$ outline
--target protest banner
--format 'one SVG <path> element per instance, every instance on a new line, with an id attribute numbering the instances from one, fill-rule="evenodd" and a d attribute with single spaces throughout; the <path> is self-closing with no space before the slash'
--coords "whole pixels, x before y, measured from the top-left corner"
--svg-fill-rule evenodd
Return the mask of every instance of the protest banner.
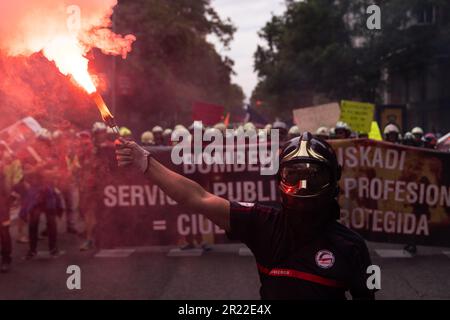
<path id="1" fill-rule="evenodd" d="M 412 241 L 421 245 L 450 246 L 450 167 L 446 164 L 450 163 L 450 154 L 398 145 L 366 139 L 331 141 L 340 162 L 343 166 L 343 174 L 340 182 L 341 192 L 339 198 L 341 209 L 341 222 L 362 235 L 367 240 L 402 244 Z M 119 171 L 106 182 L 103 191 L 102 207 L 98 219 L 99 242 L 102 247 L 155 245 L 182 245 L 188 243 L 225 243 L 229 242 L 224 232 L 200 214 L 187 212 L 164 194 L 157 186 L 137 175 L 133 175 L 128 171 Z M 275 203 L 278 199 L 278 186 L 276 176 L 261 175 L 258 165 L 210 165 L 204 164 L 174 166 L 171 161 L 171 148 L 162 147 L 151 149 L 156 158 L 170 168 L 196 181 L 206 189 L 215 194 L 231 201 Z"/>
<path id="2" fill-rule="evenodd" d="M 293 116 L 294 122 L 302 132 L 306 131 L 310 132 L 315 133 L 317 129 L 321 127 L 325 127 L 330 128 L 335 126 L 340 117 L 340 108 L 338 103 L 330 103 L 328 104 L 320 105 L 311 107 L 303 108 L 293 110 Z"/>
<path id="3" fill-rule="evenodd" d="M 340 185 L 341 191 L 339 198 L 339 203 L 341 207 L 341 222 L 361 234 L 367 240 L 397 243 L 404 243 L 412 241 L 418 244 L 450 246 L 450 168 L 448 164 L 450 160 L 450 154 L 371 140 L 343 140 L 334 142 L 333 146 L 344 169 Z"/>
<path id="4" fill-rule="evenodd" d="M 350 126 L 353 131 L 361 133 L 369 133 L 371 128 L 372 121 L 374 116 L 375 106 L 374 104 L 359 102 L 349 101 L 343 100 L 341 103 L 341 113 L 340 120 L 346 123 Z"/>
<path id="5" fill-rule="evenodd" d="M 98 210 L 98 242 L 101 247 L 134 246 L 151 245 L 182 245 L 188 243 L 229 243 L 224 231 L 213 224 L 201 214 L 188 212 L 168 197 L 155 185 L 138 175 L 130 173 L 128 170 L 116 169 L 111 176 L 104 180 L 103 197 L 100 210 Z M 272 202 L 277 200 L 278 192 L 275 175 L 261 175 L 260 166 L 253 164 L 243 164 L 209 165 L 205 163 L 194 165 L 174 165 L 171 159 L 172 147 L 156 147 L 150 148 L 153 156 L 169 168 L 197 182 L 206 189 L 215 194 L 231 201 L 246 202 Z"/>

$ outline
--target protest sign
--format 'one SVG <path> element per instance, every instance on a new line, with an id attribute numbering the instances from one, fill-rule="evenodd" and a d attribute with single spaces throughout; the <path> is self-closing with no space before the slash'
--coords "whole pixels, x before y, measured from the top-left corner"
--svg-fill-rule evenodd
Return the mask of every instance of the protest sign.
<path id="1" fill-rule="evenodd" d="M 369 131 L 368 137 L 373 140 L 380 141 L 384 140 L 383 139 L 381 134 L 380 129 L 377 122 L 376 121 L 372 121 L 370 132 Z"/>
<path id="2" fill-rule="evenodd" d="M 192 106 L 192 117 L 193 121 L 202 121 L 206 125 L 211 126 L 217 124 L 223 120 L 224 110 L 223 106 L 202 102 L 195 102 Z"/>
<path id="3" fill-rule="evenodd" d="M 43 129 L 40 125 L 34 118 L 30 117 L 26 117 L 4 129 L 0 131 L 0 140 L 4 142 L 9 150 L 17 155 L 23 156 L 24 153 L 32 157 L 36 161 L 40 163 L 41 159 L 39 155 L 33 147 L 33 145 L 39 132 Z"/>
<path id="4" fill-rule="evenodd" d="M 321 127 L 325 127 L 329 128 L 334 127 L 339 119 L 340 115 L 340 108 L 338 103 L 330 103 L 327 104 L 310 107 L 293 110 L 293 116 L 295 124 L 297 125 L 302 132 L 306 131 L 310 132 L 315 133 L 317 129 Z"/>
<path id="5" fill-rule="evenodd" d="M 361 133 L 369 133 L 370 131 L 374 115 L 375 108 L 374 104 L 342 100 L 341 105 L 341 115 L 340 120 L 346 123 L 350 126 L 353 131 Z"/>

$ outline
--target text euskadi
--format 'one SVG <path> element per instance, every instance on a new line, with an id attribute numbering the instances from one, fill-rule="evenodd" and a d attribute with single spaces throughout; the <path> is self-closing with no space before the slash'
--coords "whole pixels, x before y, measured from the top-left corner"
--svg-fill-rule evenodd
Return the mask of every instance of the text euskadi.
<path id="1" fill-rule="evenodd" d="M 241 304 L 243 305 L 237 304 L 221 305 L 220 307 L 214 306 L 195 306 L 187 304 L 186 305 L 178 307 L 178 315 L 192 315 L 203 316 L 207 318 L 216 314 L 225 315 L 271 315 L 271 310 L 270 312 L 271 305 L 261 305 L 257 304 L 251 305 Z"/>

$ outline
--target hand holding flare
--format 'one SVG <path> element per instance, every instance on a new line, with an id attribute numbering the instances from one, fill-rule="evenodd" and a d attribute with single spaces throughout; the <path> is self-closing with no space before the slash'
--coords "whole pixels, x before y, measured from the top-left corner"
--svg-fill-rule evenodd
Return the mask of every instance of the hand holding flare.
<path id="1" fill-rule="evenodd" d="M 127 140 L 120 138 L 115 141 L 116 149 L 116 158 L 118 162 L 118 167 L 125 167 L 132 166 L 138 169 L 143 173 L 145 173 L 149 170 L 151 153 L 140 146 L 136 142 Z"/>

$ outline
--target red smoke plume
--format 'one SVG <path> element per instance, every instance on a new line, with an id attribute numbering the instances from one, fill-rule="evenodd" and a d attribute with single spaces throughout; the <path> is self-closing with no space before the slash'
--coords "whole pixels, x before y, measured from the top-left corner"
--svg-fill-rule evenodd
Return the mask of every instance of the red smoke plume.
<path id="1" fill-rule="evenodd" d="M 89 93 L 96 91 L 95 85 L 88 72 L 88 60 L 86 56 L 94 47 L 100 49 L 104 54 L 121 55 L 124 59 L 131 50 L 131 46 L 135 39 L 134 35 L 127 35 L 123 37 L 114 33 L 110 30 L 112 12 L 118 0 L 13 0 L 13 1 L 0 1 L 0 50 L 10 56 L 31 55 L 40 51 L 49 61 L 54 61 L 59 70 L 65 75 L 69 75 Z"/>

